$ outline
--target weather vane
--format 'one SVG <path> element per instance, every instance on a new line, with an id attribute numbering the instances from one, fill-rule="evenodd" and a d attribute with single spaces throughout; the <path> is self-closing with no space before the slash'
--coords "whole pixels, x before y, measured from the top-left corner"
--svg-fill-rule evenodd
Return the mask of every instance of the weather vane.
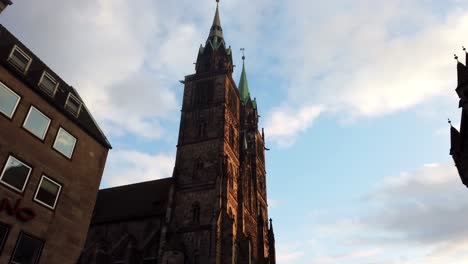
<path id="1" fill-rule="evenodd" d="M 245 48 L 241 48 L 240 50 L 242 51 L 242 56 L 243 54 L 242 59 L 243 60 L 245 60 Z"/>

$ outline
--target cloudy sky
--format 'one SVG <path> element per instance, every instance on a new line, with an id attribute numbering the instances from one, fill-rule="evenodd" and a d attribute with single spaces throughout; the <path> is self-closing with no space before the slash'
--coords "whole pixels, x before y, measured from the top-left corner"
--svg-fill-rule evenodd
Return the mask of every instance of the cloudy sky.
<path id="1" fill-rule="evenodd" d="M 468 192 L 459 179 L 449 155 L 449 130 L 447 118 L 459 123 L 454 52 L 465 58 L 460 46 L 468 44 L 468 2 L 461 0 L 306 0 L 284 1 L 258 0 L 225 0 L 220 3 L 221 19 L 227 44 L 233 47 L 235 64 L 241 65 L 240 47 L 246 49 L 246 65 L 252 97 L 256 96 L 269 150 L 267 154 L 269 213 L 274 218 L 279 264 L 344 263 L 415 264 L 468 263 Z M 214 13 L 215 1 L 95 0 L 66 1 L 60 0 L 21 0 L 16 2 L 0 15 L 0 21 L 54 70 L 78 90 L 113 144 L 101 188 L 171 176 L 173 168 L 183 86 L 177 81 L 192 73 L 199 45 L 206 40 Z M 234 79 L 239 80 L 239 66 Z"/>

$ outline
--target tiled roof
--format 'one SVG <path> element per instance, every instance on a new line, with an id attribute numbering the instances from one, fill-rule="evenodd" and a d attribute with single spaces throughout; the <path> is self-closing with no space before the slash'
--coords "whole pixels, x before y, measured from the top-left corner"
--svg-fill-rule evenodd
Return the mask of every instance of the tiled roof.
<path id="1" fill-rule="evenodd" d="M 55 73 L 11 33 L 2 25 L 0 25 L 0 64 L 6 68 L 19 79 L 32 89 L 81 128 L 100 143 L 109 149 L 112 148 L 106 137 L 90 113 L 76 90 L 71 86 L 70 86 Z M 25 52 L 32 58 L 32 62 L 26 74 L 20 72 L 7 61 L 11 51 L 15 45 Z M 59 88 L 53 97 L 49 96 L 48 94 L 38 87 L 38 83 L 45 69 L 54 78 L 59 82 Z M 65 103 L 69 94 L 70 93 L 81 100 L 82 107 L 78 117 L 75 116 L 65 109 Z"/>
<path id="2" fill-rule="evenodd" d="M 168 197 L 170 188 L 173 182 L 173 177 L 163 179 L 139 183 L 99 190 L 92 220 L 92 224 L 97 224 L 118 221 L 162 215 L 164 215 L 167 205 Z"/>

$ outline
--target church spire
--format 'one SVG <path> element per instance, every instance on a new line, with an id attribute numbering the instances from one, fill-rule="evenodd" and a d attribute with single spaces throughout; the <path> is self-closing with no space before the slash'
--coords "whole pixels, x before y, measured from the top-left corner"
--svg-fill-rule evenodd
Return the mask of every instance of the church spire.
<path id="1" fill-rule="evenodd" d="M 224 38 L 220 20 L 219 11 L 219 0 L 215 1 L 217 2 L 216 11 L 213 22 L 210 32 L 209 37 L 209 39 L 215 37 L 215 36 L 219 38 Z"/>
<path id="2" fill-rule="evenodd" d="M 242 58 L 243 62 L 242 69 L 241 77 L 239 83 L 239 88 L 240 98 L 243 105 L 245 105 L 247 102 L 250 95 L 247 78 L 245 68 L 245 55 L 243 54 Z M 241 50 L 243 53 L 245 49 L 243 48 Z"/>

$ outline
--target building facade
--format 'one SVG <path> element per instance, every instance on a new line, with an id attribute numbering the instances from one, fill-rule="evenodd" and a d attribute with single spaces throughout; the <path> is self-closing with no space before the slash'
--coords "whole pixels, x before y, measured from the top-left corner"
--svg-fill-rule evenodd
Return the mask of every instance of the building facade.
<path id="1" fill-rule="evenodd" d="M 232 78 L 233 69 L 232 52 L 225 42 L 218 7 L 205 46 L 200 46 L 194 74 L 185 77 L 181 117 L 175 165 L 172 178 L 100 190 L 86 245 L 80 263 L 139 263 L 192 264 L 220 263 L 276 264 L 273 227 L 268 218 L 265 159 L 265 141 L 263 133 L 259 131 L 257 101 L 250 97 L 246 71 L 243 64 L 241 77 L 238 86 Z"/>
<path id="2" fill-rule="evenodd" d="M 4 27 L 0 25 L 0 259 L 0 263 L 12 263 L 33 264 L 38 263 L 57 264 L 76 263 L 84 245 L 108 151 L 111 147 L 108 141 L 95 122 L 76 90 L 68 85 Z"/>

